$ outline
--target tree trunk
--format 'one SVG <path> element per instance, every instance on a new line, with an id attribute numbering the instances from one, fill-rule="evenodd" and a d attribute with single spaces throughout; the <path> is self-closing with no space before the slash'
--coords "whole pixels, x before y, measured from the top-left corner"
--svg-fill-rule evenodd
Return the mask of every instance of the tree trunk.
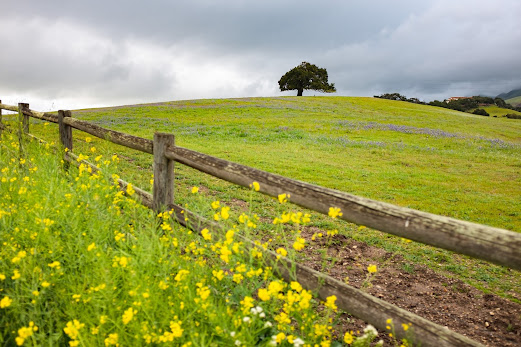
<path id="1" fill-rule="evenodd" d="M 303 94 L 303 89 L 298 89 L 297 97 L 298 96 L 302 96 Z"/>

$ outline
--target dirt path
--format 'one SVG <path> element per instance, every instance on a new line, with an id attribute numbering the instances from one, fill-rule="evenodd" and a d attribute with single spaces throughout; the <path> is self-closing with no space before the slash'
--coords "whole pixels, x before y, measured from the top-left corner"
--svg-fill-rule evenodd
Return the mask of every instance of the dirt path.
<path id="1" fill-rule="evenodd" d="M 322 271 L 322 255 L 316 250 L 327 249 L 327 255 L 338 260 L 327 272 L 330 276 L 343 281 L 348 277 L 348 283 L 360 289 L 367 277 L 367 267 L 371 264 L 380 264 L 378 271 L 371 280 L 369 285 L 365 284 L 368 293 L 398 306 L 488 346 L 521 346 L 521 305 L 512 302 L 495 295 L 486 294 L 460 281 L 442 276 L 427 267 L 416 265 L 404 271 L 404 260 L 402 256 L 393 254 L 381 249 L 348 238 L 342 235 L 335 235 L 332 243 L 328 246 L 323 239 L 311 244 L 306 253 L 308 259 L 304 264 L 318 271 Z M 356 319 L 346 325 L 347 329 L 360 330 L 365 326 L 364 322 Z M 302 235 L 309 240 L 312 235 L 312 231 L 303 231 Z M 386 335 L 382 333 L 381 338 L 388 340 Z"/>

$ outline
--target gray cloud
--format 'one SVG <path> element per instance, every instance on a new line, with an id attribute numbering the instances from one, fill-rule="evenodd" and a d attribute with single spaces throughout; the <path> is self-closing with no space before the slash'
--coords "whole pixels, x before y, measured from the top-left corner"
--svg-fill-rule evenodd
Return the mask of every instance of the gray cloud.
<path id="1" fill-rule="evenodd" d="M 282 74 L 305 60 L 326 68 L 340 95 L 370 95 L 394 91 L 426 99 L 482 93 L 496 94 L 521 86 L 521 30 L 517 22 L 521 15 L 521 5 L 517 0 L 481 1 L 462 0 L 457 2 L 446 0 L 406 1 L 275 1 L 250 2 L 243 0 L 213 1 L 207 0 L 185 1 L 78 1 L 10 1 L 3 5 L 3 19 L 0 23 L 0 41 L 6 54 L 0 55 L 0 96 L 45 99 L 85 106 L 193 98 L 283 95 L 278 90 L 277 82 Z"/>

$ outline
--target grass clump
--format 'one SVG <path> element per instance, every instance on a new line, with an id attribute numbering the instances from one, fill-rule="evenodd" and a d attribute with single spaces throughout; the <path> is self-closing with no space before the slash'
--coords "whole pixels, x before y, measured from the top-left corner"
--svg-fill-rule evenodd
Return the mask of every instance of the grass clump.
<path id="1" fill-rule="evenodd" d="M 345 344 L 369 345 L 377 336 L 373 327 L 359 334 L 337 331 L 334 323 L 338 314 L 334 295 L 322 303 L 297 282 L 285 283 L 279 280 L 262 261 L 261 247 L 249 249 L 236 239 L 241 224 L 251 228 L 254 218 L 240 215 L 236 224 L 224 205 L 216 208 L 215 218 L 232 225 L 224 236 L 205 230 L 201 237 L 173 223 L 169 211 L 156 216 L 133 199 L 134 192 L 131 186 L 123 193 L 107 179 L 115 173 L 118 158 L 114 156 L 105 158 L 91 150 L 92 158 L 103 171 L 94 175 L 86 165 L 64 171 L 60 168 L 58 155 L 50 153 L 45 147 L 33 143 L 24 145 L 25 155 L 17 158 L 18 142 L 5 134 L 0 145 L 0 298 L 0 343 L 4 345 L 55 345 L 120 346 L 154 344 L 191 346 L 254 345 L 340 345 Z"/>

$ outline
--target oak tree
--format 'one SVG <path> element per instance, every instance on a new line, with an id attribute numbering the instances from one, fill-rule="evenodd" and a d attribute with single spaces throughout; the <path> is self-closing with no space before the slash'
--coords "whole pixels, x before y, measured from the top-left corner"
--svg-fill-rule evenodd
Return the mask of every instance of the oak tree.
<path id="1" fill-rule="evenodd" d="M 314 90 L 324 92 L 336 92 L 334 83 L 328 84 L 328 74 L 326 69 L 317 67 L 316 65 L 306 62 L 302 62 L 300 65 L 292 69 L 282 76 L 278 83 L 281 91 L 292 90 L 297 90 L 297 96 L 302 96 L 304 90 Z"/>

